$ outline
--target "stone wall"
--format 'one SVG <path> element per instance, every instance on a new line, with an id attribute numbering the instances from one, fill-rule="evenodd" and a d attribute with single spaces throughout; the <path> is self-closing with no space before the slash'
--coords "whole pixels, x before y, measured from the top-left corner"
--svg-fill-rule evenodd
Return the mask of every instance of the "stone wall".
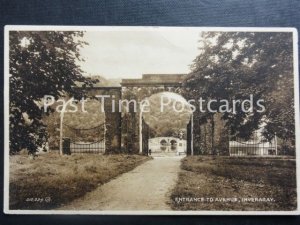
<path id="1" fill-rule="evenodd" d="M 140 113 L 140 109 L 137 105 L 137 110 L 138 111 L 134 112 L 133 104 L 130 104 L 129 111 L 128 113 L 125 108 L 122 114 L 123 121 L 122 126 L 122 141 L 123 145 L 122 146 L 127 152 L 132 153 L 139 153 L 139 127 Z M 176 93 L 180 94 L 182 91 L 180 87 L 160 86 L 153 87 L 149 86 L 141 86 L 137 87 L 131 86 L 122 87 L 122 99 L 127 99 L 128 101 L 133 99 L 137 102 L 140 102 L 146 98 L 154 94 L 167 91 Z"/>
<path id="2" fill-rule="evenodd" d="M 112 112 L 112 106 L 113 102 L 111 98 L 106 98 L 104 104 L 105 117 L 106 131 L 105 140 L 106 138 L 106 153 L 110 154 L 111 153 L 116 153 L 120 151 L 121 147 L 121 127 L 122 122 L 121 113 L 116 110 L 115 112 Z M 117 110 L 118 108 L 118 103 L 122 96 L 121 95 L 121 87 L 95 87 L 88 89 L 88 96 L 90 97 L 94 97 L 97 95 L 108 95 L 114 98 L 116 105 L 115 105 Z"/>
<path id="3" fill-rule="evenodd" d="M 221 113 L 216 113 L 209 119 L 205 122 L 201 121 L 196 117 L 194 121 L 194 153 L 201 155 L 229 155 L 229 137 L 227 128 L 225 126 L 225 121 L 221 119 Z"/>

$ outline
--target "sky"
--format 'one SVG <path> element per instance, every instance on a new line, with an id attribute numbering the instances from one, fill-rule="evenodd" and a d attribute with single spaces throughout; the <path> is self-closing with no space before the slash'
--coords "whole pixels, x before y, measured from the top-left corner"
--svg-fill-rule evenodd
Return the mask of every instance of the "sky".
<path id="1" fill-rule="evenodd" d="M 199 54 L 198 43 L 201 32 L 194 29 L 186 29 L 182 28 L 174 29 L 166 29 L 160 28 L 152 29 L 130 30 L 129 28 L 120 30 L 87 31 L 83 39 L 90 44 L 82 48 L 80 52 L 85 61 L 80 63 L 81 68 L 85 71 L 87 75 L 101 75 L 107 79 L 134 78 L 141 78 L 142 74 L 157 74 L 188 73 L 190 70 L 190 66 L 195 58 Z"/>

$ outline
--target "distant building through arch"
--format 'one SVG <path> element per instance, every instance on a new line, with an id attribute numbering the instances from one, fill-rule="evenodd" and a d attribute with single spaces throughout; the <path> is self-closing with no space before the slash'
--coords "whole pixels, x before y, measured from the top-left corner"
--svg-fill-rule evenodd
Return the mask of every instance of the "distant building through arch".
<path id="1" fill-rule="evenodd" d="M 106 152 L 116 152 L 124 148 L 127 152 L 147 154 L 149 149 L 148 142 L 149 137 L 147 134 L 148 125 L 140 117 L 140 110 L 134 111 L 130 104 L 128 112 L 112 112 L 112 101 L 108 99 L 104 103 L 104 108 L 106 116 L 105 122 L 107 131 L 106 134 Z M 186 76 L 186 74 L 144 74 L 141 79 L 123 79 L 119 87 L 94 87 L 86 88 L 88 92 L 88 97 L 94 97 L 97 95 L 102 95 L 113 96 L 116 103 L 115 107 L 119 107 L 118 100 L 135 100 L 136 102 L 140 102 L 147 97 L 160 92 L 171 92 L 179 94 L 183 94 L 183 88 L 182 83 Z M 190 126 L 190 139 L 188 140 L 187 149 L 188 154 L 192 154 L 193 138 L 192 131 Z"/>
<path id="2" fill-rule="evenodd" d="M 141 79 L 123 79 L 121 83 L 122 89 L 122 98 L 130 100 L 135 99 L 138 103 L 154 94 L 162 92 L 170 92 L 182 95 L 184 92 L 183 82 L 186 77 L 186 74 L 144 74 Z M 147 124 L 143 125 L 144 121 L 141 117 L 142 117 L 140 112 L 131 112 L 123 114 L 123 121 L 122 138 L 124 145 L 125 149 L 132 149 L 133 152 L 137 152 L 147 154 L 149 147 L 148 143 L 149 136 L 147 130 L 148 129 Z M 193 154 L 193 131 L 192 133 L 193 126 L 190 125 L 187 129 L 187 133 L 190 133 L 189 138 L 187 141 L 187 154 Z M 193 124 L 193 120 L 189 123 Z"/>
<path id="3" fill-rule="evenodd" d="M 106 153 L 112 153 L 121 151 L 125 151 L 129 153 L 133 153 L 148 154 L 149 146 L 149 127 L 143 118 L 138 106 L 136 111 L 132 104 L 129 104 L 128 111 L 122 112 L 116 111 L 112 112 L 112 100 L 116 103 L 115 108 L 120 108 L 118 100 L 134 100 L 140 102 L 154 94 L 162 92 L 171 92 L 185 97 L 186 90 L 183 84 L 187 74 L 145 74 L 139 79 L 123 79 L 119 87 L 96 87 L 86 88 L 88 92 L 89 97 L 93 97 L 97 95 L 105 95 L 110 96 L 104 104 L 106 129 L 105 138 Z M 221 137 L 222 133 L 226 133 L 219 115 L 214 115 L 216 128 L 213 134 L 209 134 L 215 136 L 216 145 L 210 144 L 208 133 L 211 129 L 209 124 L 204 125 L 200 123 L 199 118 L 194 117 L 195 111 L 191 116 L 190 122 L 187 124 L 186 135 L 186 155 L 201 154 L 215 154 L 215 149 L 225 155 L 229 145 L 229 140 Z"/>
<path id="4" fill-rule="evenodd" d="M 186 154 L 187 146 L 187 142 L 186 140 L 175 137 L 155 137 L 149 139 L 149 149 L 151 149 L 151 153 L 155 155 L 155 153 L 168 153 L 172 155 L 184 155 Z"/>

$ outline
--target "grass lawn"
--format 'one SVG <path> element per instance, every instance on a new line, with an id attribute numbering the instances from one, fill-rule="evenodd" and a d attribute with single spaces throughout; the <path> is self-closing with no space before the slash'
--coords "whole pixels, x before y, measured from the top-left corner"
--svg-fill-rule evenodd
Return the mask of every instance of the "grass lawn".
<path id="1" fill-rule="evenodd" d="M 9 191 L 10 209 L 53 209 L 71 201 L 81 196 L 114 178 L 121 174 L 131 170 L 151 158 L 139 155 L 109 155 L 87 154 L 75 154 L 68 156 L 60 156 L 56 153 L 47 153 L 38 157 L 33 160 L 26 155 L 22 155 L 10 156 L 10 174 Z"/>
<path id="2" fill-rule="evenodd" d="M 249 210 L 253 211 L 262 210 L 295 210 L 297 197 L 296 192 L 296 164 L 294 159 L 286 158 L 261 158 L 255 157 L 247 158 L 200 156 L 190 156 L 183 159 L 177 185 L 173 190 L 171 197 L 171 207 L 175 210 Z"/>

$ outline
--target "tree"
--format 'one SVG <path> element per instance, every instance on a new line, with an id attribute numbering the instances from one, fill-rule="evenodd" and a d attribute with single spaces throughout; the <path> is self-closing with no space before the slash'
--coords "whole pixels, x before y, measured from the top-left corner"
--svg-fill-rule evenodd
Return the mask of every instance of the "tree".
<path id="1" fill-rule="evenodd" d="M 251 94 L 255 103 L 259 99 L 264 99 L 266 111 L 262 112 L 258 112 L 258 107 L 254 103 L 253 112 L 244 112 L 239 109 L 236 113 L 228 112 L 223 113 L 222 119 L 226 121 L 226 125 L 232 135 L 248 139 L 254 130 L 258 129 L 260 125 L 265 124 L 265 136 L 270 140 L 276 132 L 279 137 L 293 139 L 295 134 L 294 126 L 293 105 L 294 100 L 293 95 L 293 60 L 292 33 L 284 32 L 204 32 L 200 41 L 200 53 L 195 60 L 191 68 L 192 70 L 186 81 L 186 85 L 189 90 L 190 95 L 196 97 L 201 97 L 207 100 L 212 99 L 226 99 L 230 102 L 235 99 L 243 100 L 248 99 Z M 197 114 L 198 119 L 204 123 L 215 113 L 209 112 Z M 215 105 L 217 107 L 221 105 L 220 102 Z"/>
<path id="2" fill-rule="evenodd" d="M 10 91 L 9 95 L 10 111 L 10 153 L 13 154 L 25 148 L 31 153 L 36 152 L 38 147 L 41 147 L 47 139 L 46 126 L 42 120 L 43 113 L 42 100 L 45 94 L 54 96 L 56 100 L 67 95 L 77 98 L 81 97 L 83 93 L 77 88 L 80 82 L 83 87 L 92 85 L 93 81 L 83 76 L 81 70 L 76 62 L 82 60 L 79 54 L 79 50 L 83 45 L 88 44 L 80 40 L 84 32 L 42 31 L 10 31 L 9 36 L 9 79 Z M 48 110 L 47 114 L 51 113 Z"/>

